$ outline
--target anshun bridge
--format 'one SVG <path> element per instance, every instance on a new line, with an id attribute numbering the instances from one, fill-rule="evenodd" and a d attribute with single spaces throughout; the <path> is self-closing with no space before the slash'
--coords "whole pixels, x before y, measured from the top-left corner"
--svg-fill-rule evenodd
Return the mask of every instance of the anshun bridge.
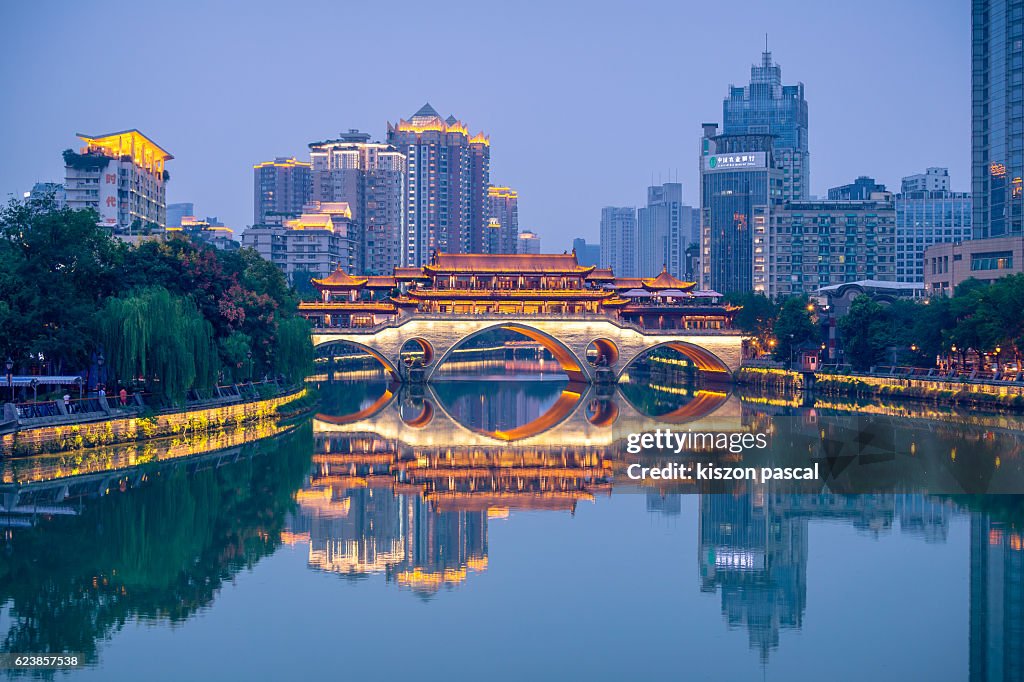
<path id="1" fill-rule="evenodd" d="M 548 350 L 571 380 L 579 381 L 614 380 L 637 358 L 655 348 L 668 347 L 684 355 L 694 367 L 710 377 L 728 381 L 742 362 L 745 337 L 731 326 L 737 308 L 720 302 L 721 295 L 712 291 L 695 291 L 695 283 L 682 281 L 663 270 L 656 278 L 619 278 L 609 269 L 580 265 L 573 253 L 544 255 L 435 254 L 425 267 L 397 267 L 391 276 L 355 276 L 338 269 L 325 278 L 312 280 L 322 300 L 300 303 L 300 312 L 313 323 L 313 343 L 317 348 L 344 342 L 375 356 L 398 380 L 413 377 L 428 381 L 455 349 L 476 336 L 498 329 L 519 333 Z M 402 361 L 403 350 L 414 349 L 418 358 L 413 366 Z"/>

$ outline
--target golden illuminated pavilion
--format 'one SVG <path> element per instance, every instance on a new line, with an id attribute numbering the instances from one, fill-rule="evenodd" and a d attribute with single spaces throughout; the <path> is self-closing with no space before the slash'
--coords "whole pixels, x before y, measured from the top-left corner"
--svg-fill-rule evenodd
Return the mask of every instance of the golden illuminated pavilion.
<path id="1" fill-rule="evenodd" d="M 559 315 L 598 314 L 660 329 L 705 328 L 716 329 L 730 326 L 735 309 L 692 296 L 695 283 L 678 279 L 664 269 L 654 278 L 619 278 L 609 269 L 580 265 L 574 252 L 559 254 L 436 254 L 423 267 L 396 267 L 391 276 L 357 276 L 339 269 L 325 277 L 311 280 L 322 300 L 300 304 L 300 312 L 320 327 L 371 327 L 406 314 L 496 315 L 525 316 L 540 314 Z"/>

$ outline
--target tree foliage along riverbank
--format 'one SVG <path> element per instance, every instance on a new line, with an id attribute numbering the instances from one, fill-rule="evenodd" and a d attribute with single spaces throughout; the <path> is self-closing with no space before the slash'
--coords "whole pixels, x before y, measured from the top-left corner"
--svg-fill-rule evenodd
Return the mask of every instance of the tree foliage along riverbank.
<path id="1" fill-rule="evenodd" d="M 106 361 L 104 372 L 107 383 L 143 381 L 147 389 L 176 401 L 190 388 L 207 388 L 220 378 L 226 381 L 279 373 L 296 382 L 309 372 L 312 356 L 307 322 L 296 314 L 297 298 L 280 271 L 249 248 L 229 253 L 177 236 L 164 241 L 148 241 L 134 247 L 113 238 L 108 229 L 96 225 L 98 216 L 92 211 L 53 210 L 52 205 L 13 201 L 0 210 L 0 352 L 14 359 L 17 373 L 36 368 L 48 374 L 71 374 L 85 371 L 102 351 Z"/>
<path id="2" fill-rule="evenodd" d="M 987 353 L 998 353 L 1001 363 L 1013 359 L 1019 365 L 1024 349 L 1024 274 L 1017 274 L 986 283 L 971 278 L 957 287 L 952 296 L 934 296 L 924 300 L 898 300 L 889 305 L 882 305 L 868 296 L 860 296 L 853 301 L 847 314 L 838 320 L 839 336 L 846 362 L 859 372 L 887 362 L 925 367 L 934 366 L 936 357 L 954 355 L 963 363 Z M 730 301 L 744 307 L 735 318 L 736 326 L 752 335 L 763 350 L 771 350 L 776 360 L 789 360 L 791 343 L 821 341 L 814 327 L 816 312 L 806 297 L 792 297 L 776 303 L 762 295 L 750 293 L 730 297 Z"/>

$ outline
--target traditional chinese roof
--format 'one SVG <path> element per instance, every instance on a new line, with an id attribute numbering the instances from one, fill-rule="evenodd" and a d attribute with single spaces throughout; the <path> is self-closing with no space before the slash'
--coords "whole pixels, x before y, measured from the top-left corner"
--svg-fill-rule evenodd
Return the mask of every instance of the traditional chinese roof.
<path id="1" fill-rule="evenodd" d="M 643 288 L 654 291 L 658 290 L 677 289 L 684 292 L 695 287 L 696 282 L 685 282 L 675 277 L 667 272 L 667 268 L 663 266 L 663 269 L 658 276 L 652 279 L 643 279 Z"/>
<path id="2" fill-rule="evenodd" d="M 394 267 L 394 275 L 395 279 L 405 281 L 419 279 L 428 279 L 422 268 L 416 267 Z"/>
<path id="3" fill-rule="evenodd" d="M 549 289 L 432 289 L 409 289 L 406 296 L 413 299 L 470 300 L 589 300 L 614 300 L 618 298 L 614 291 L 599 289 L 577 289 L 571 290 Z"/>
<path id="4" fill-rule="evenodd" d="M 580 266 L 574 254 L 437 254 L 428 265 L 424 266 L 424 271 L 433 274 L 445 273 L 456 274 L 563 274 L 586 275 L 595 270 L 594 266 Z"/>
<path id="5" fill-rule="evenodd" d="M 602 281 L 611 282 L 615 281 L 615 277 L 611 268 L 596 268 L 586 277 L 590 281 Z"/>
<path id="6" fill-rule="evenodd" d="M 329 275 L 325 278 L 314 278 L 310 280 L 313 286 L 320 290 L 327 289 L 348 289 L 361 288 L 367 284 L 369 278 L 363 277 L 354 277 L 348 274 L 339 266 Z"/>
<path id="7" fill-rule="evenodd" d="M 366 288 L 392 289 L 397 287 L 397 279 L 393 276 L 381 276 L 376 275 L 372 276 L 366 276 Z"/>

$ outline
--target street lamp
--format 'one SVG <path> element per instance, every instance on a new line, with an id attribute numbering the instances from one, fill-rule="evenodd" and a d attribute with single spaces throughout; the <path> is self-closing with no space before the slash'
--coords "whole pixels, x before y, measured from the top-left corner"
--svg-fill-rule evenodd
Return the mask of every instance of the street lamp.
<path id="1" fill-rule="evenodd" d="M 13 373 L 14 360 L 9 356 L 8 357 L 5 364 L 6 370 L 7 382 L 9 387 L 11 402 L 14 402 Z"/>
<path id="2" fill-rule="evenodd" d="M 253 364 L 252 362 L 253 354 L 251 350 L 247 352 L 247 356 L 249 367 L 248 375 L 248 379 L 251 383 L 252 379 L 253 369 Z"/>
<path id="3" fill-rule="evenodd" d="M 103 368 L 105 361 L 102 351 L 97 358 L 98 375 L 98 380 L 101 385 L 105 385 L 105 379 L 103 375 Z"/>

